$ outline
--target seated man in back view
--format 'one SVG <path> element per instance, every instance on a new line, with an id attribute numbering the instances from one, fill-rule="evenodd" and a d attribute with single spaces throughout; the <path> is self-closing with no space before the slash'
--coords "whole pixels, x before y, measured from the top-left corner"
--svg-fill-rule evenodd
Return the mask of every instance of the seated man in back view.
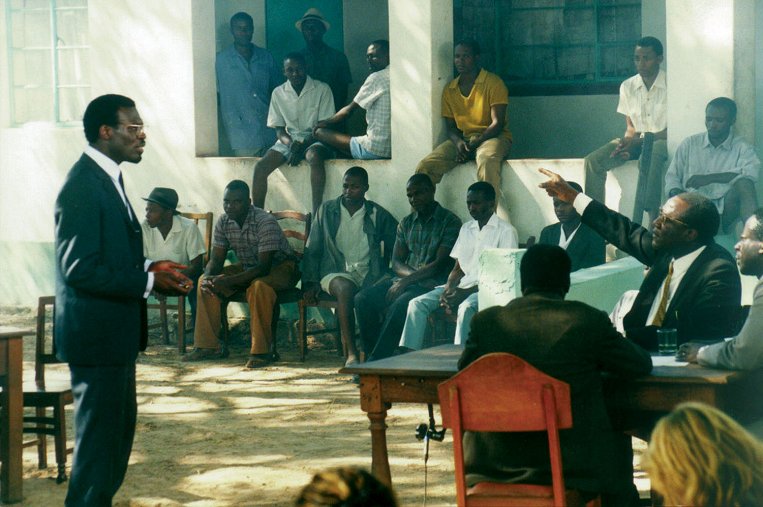
<path id="1" fill-rule="evenodd" d="M 491 184 L 486 182 L 476 182 L 469 187 L 466 196 L 466 202 L 469 212 L 473 219 L 462 225 L 456 242 L 450 255 L 456 261 L 444 286 L 439 286 L 428 292 L 411 300 L 408 305 L 406 319 L 399 345 L 405 349 L 420 350 L 423 345 L 429 315 L 441 307 L 449 314 L 458 313 L 454 342 L 458 344 L 465 342 L 468 333 L 471 319 L 478 309 L 479 256 L 484 250 L 490 248 L 517 248 L 518 244 L 516 229 L 496 215 L 496 194 Z"/>
<path id="2" fill-rule="evenodd" d="M 613 430 L 602 396 L 601 372 L 606 371 L 626 377 L 635 377 L 648 374 L 653 366 L 647 352 L 618 333 L 611 324 L 607 314 L 580 302 L 563 300 L 570 287 L 570 258 L 562 248 L 550 245 L 536 245 L 527 250 L 520 264 L 522 296 L 501 307 L 492 307 L 478 313 L 472 320 L 470 334 L 458 365 L 461 370 L 483 355 L 496 352 L 511 353 L 523 359 L 539 370 L 570 385 L 573 427 L 560 433 L 566 487 L 601 495 L 604 507 L 626 507 L 639 505 L 637 492 L 633 482 L 631 437 Z M 550 484 L 550 467 L 546 434 L 539 433 L 467 433 L 464 437 L 464 458 L 468 484 L 486 480 Z"/>
<path id="3" fill-rule="evenodd" d="M 322 291 L 335 297 L 338 303 L 337 316 L 342 340 L 347 351 L 347 365 L 357 363 L 360 358 L 354 339 L 355 331 L 354 297 L 360 288 L 369 287 L 389 273 L 389 262 L 396 237 L 397 221 L 388 211 L 376 203 L 365 198 L 368 188 L 368 174 L 364 168 L 355 166 L 348 169 L 344 174 L 342 195 L 338 198 L 328 201 L 321 206 L 312 224 L 303 260 L 303 286 L 305 299 L 315 304 L 318 294 Z"/>
<path id="4" fill-rule="evenodd" d="M 168 259 L 188 267 L 181 271 L 196 284 L 203 268 L 203 256 L 207 251 L 200 231 L 195 223 L 190 219 L 180 216 L 177 210 L 178 200 L 178 193 L 172 188 L 155 187 L 144 200 L 147 202 L 145 219 L 142 223 L 144 256 L 149 259 Z M 186 296 L 191 307 L 192 315 L 192 321 L 195 320 L 196 304 L 196 291 L 192 290 Z"/>
<path id="5" fill-rule="evenodd" d="M 556 245 L 563 247 L 570 257 L 573 271 L 602 264 L 605 262 L 605 240 L 586 225 L 581 223 L 581 216 L 572 205 L 554 197 L 553 201 L 554 211 L 560 222 L 549 225 L 542 229 L 538 243 Z M 568 181 L 569 185 L 579 192 L 583 191 L 581 186 L 576 182 Z"/>

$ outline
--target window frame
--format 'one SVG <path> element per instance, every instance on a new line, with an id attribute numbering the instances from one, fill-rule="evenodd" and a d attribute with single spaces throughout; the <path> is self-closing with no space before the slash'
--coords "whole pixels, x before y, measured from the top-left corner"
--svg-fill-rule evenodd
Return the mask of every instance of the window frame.
<path id="1" fill-rule="evenodd" d="M 57 5 L 57 0 L 47 0 L 47 7 L 28 7 L 16 8 L 12 7 L 12 0 L 5 0 L 6 43 L 7 51 L 8 95 L 11 127 L 19 127 L 29 122 L 42 121 L 48 121 L 60 127 L 80 127 L 82 122 L 78 119 L 66 120 L 61 120 L 61 108 L 60 89 L 91 89 L 93 83 L 87 82 L 76 84 L 61 84 L 60 67 L 60 53 L 71 50 L 84 50 L 89 57 L 90 45 L 58 45 L 58 13 L 66 11 L 88 11 L 87 0 L 84 1 L 84 5 L 64 6 Z M 18 89 L 23 89 L 25 85 L 17 86 L 14 81 L 14 56 L 20 52 L 29 50 L 50 52 L 50 60 L 52 103 L 52 116 L 45 119 L 27 119 L 22 122 L 18 122 L 16 116 L 16 94 Z M 47 12 L 49 33 L 48 44 L 41 46 L 24 46 L 20 48 L 14 48 L 13 37 L 13 14 L 26 12 Z"/>

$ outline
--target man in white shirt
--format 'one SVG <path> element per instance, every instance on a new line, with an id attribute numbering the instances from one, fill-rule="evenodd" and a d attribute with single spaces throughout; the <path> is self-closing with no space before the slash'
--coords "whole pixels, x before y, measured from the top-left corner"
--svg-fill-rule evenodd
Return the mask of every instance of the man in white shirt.
<path id="1" fill-rule="evenodd" d="M 634 53 L 634 62 L 638 73 L 622 83 L 620 89 L 620 96 L 617 112 L 625 115 L 626 129 L 622 138 L 614 139 L 585 157 L 585 193 L 601 203 L 605 202 L 605 185 L 608 171 L 623 164 L 627 160 L 638 159 L 641 166 L 639 180 L 645 191 L 642 209 L 637 210 L 634 220 L 640 221 L 644 208 L 649 214 L 650 220 L 655 220 L 661 201 L 662 177 L 667 160 L 667 100 L 666 73 L 659 68 L 663 58 L 663 47 L 660 41 L 653 37 L 645 37 L 637 41 Z M 651 157 L 649 161 L 640 159 L 645 138 L 652 138 Z"/>
<path id="2" fill-rule="evenodd" d="M 713 201 L 722 217 L 722 228 L 729 233 L 739 218 L 744 222 L 749 218 L 757 207 L 757 198 L 754 184 L 758 179 L 761 164 L 753 147 L 732 132 L 732 127 L 735 122 L 737 111 L 735 101 L 725 97 L 719 97 L 710 101 L 706 107 L 705 122 L 707 131 L 687 138 L 679 145 L 665 177 L 665 191 L 671 197 L 686 191 L 693 191 L 701 194 Z"/>
<path id="3" fill-rule="evenodd" d="M 413 299 L 409 303 L 404 327 L 399 345 L 407 349 L 418 350 L 422 348 L 429 315 L 441 306 L 447 314 L 458 312 L 455 336 L 455 344 L 465 343 L 469 332 L 471 319 L 478 311 L 479 256 L 487 248 L 518 248 L 518 237 L 515 228 L 496 215 L 496 194 L 493 186 L 486 182 L 477 182 L 468 187 L 466 199 L 468 210 L 473 219 L 462 226 L 450 256 L 455 259 L 455 264 L 448 277 L 446 284 Z"/>
<path id="4" fill-rule="evenodd" d="M 188 267 L 180 271 L 196 284 L 203 268 L 203 255 L 207 252 L 203 238 L 196 224 L 190 219 L 180 216 L 177 210 L 178 200 L 178 193 L 172 188 L 155 187 L 147 197 L 143 199 L 147 202 L 145 219 L 141 224 L 143 235 L 143 248 L 144 256 L 149 259 L 167 259 Z M 196 291 L 191 291 L 187 296 L 192 312 L 192 321 L 195 321 L 196 297 Z"/>
<path id="5" fill-rule="evenodd" d="M 367 49 L 367 59 L 371 72 L 351 103 L 338 111 L 334 116 L 318 123 L 314 132 L 315 138 L 343 152 L 351 155 L 353 159 L 387 159 L 391 157 L 391 111 L 389 69 L 389 44 L 387 40 L 375 40 Z M 331 129 L 343 123 L 355 109 L 366 109 L 367 130 L 365 135 L 353 137 Z"/>
<path id="6" fill-rule="evenodd" d="M 679 344 L 694 339 L 715 341 L 737 333 L 741 291 L 741 283 L 737 269 L 730 254 L 713 240 L 720 223 L 720 216 L 711 201 L 697 193 L 683 193 L 669 199 L 663 206 L 658 217 L 653 221 L 653 233 L 571 187 L 559 175 L 545 169 L 538 169 L 550 179 L 540 185 L 550 195 L 573 205 L 582 218 L 582 222 L 590 227 L 611 243 L 649 267 L 632 307 L 623 320 L 626 336 L 651 351 L 657 348 L 656 330 L 660 328 L 677 328 Z"/>
<path id="7" fill-rule="evenodd" d="M 312 202 L 312 213 L 316 212 L 322 201 L 325 184 L 325 170 L 324 161 L 332 156 L 331 149 L 313 138 L 312 129 L 319 121 L 331 117 L 335 111 L 332 92 L 327 84 L 313 79 L 307 75 L 305 57 L 300 53 L 290 53 L 284 58 L 283 71 L 287 81 L 273 90 L 267 122 L 268 127 L 276 129 L 277 141 L 255 165 L 252 184 L 252 202 L 258 208 L 264 208 L 268 177 L 274 170 L 285 162 L 293 166 L 297 165 L 303 158 L 308 162 L 311 172 Z"/>

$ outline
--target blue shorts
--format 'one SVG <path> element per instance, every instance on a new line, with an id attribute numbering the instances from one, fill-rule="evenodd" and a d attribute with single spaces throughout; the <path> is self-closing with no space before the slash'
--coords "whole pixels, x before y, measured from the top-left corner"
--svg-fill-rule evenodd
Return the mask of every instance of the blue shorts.
<path id="1" fill-rule="evenodd" d="M 387 157 L 382 157 L 375 154 L 365 149 L 361 146 L 357 140 L 357 137 L 350 137 L 350 150 L 352 158 L 354 159 L 369 160 L 384 159 Z"/>

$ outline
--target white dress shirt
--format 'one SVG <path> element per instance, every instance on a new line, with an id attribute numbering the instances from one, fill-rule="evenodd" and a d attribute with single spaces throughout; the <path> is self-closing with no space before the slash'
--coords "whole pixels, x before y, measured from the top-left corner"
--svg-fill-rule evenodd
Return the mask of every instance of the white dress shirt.
<path id="1" fill-rule="evenodd" d="M 458 288 L 469 288 L 478 284 L 480 270 L 479 258 L 482 251 L 488 248 L 518 248 L 518 235 L 514 227 L 493 213 L 487 223 L 480 229 L 477 220 L 471 220 L 462 225 L 457 239 L 451 252 L 450 256 L 458 261 L 464 274 L 459 283 Z"/>

